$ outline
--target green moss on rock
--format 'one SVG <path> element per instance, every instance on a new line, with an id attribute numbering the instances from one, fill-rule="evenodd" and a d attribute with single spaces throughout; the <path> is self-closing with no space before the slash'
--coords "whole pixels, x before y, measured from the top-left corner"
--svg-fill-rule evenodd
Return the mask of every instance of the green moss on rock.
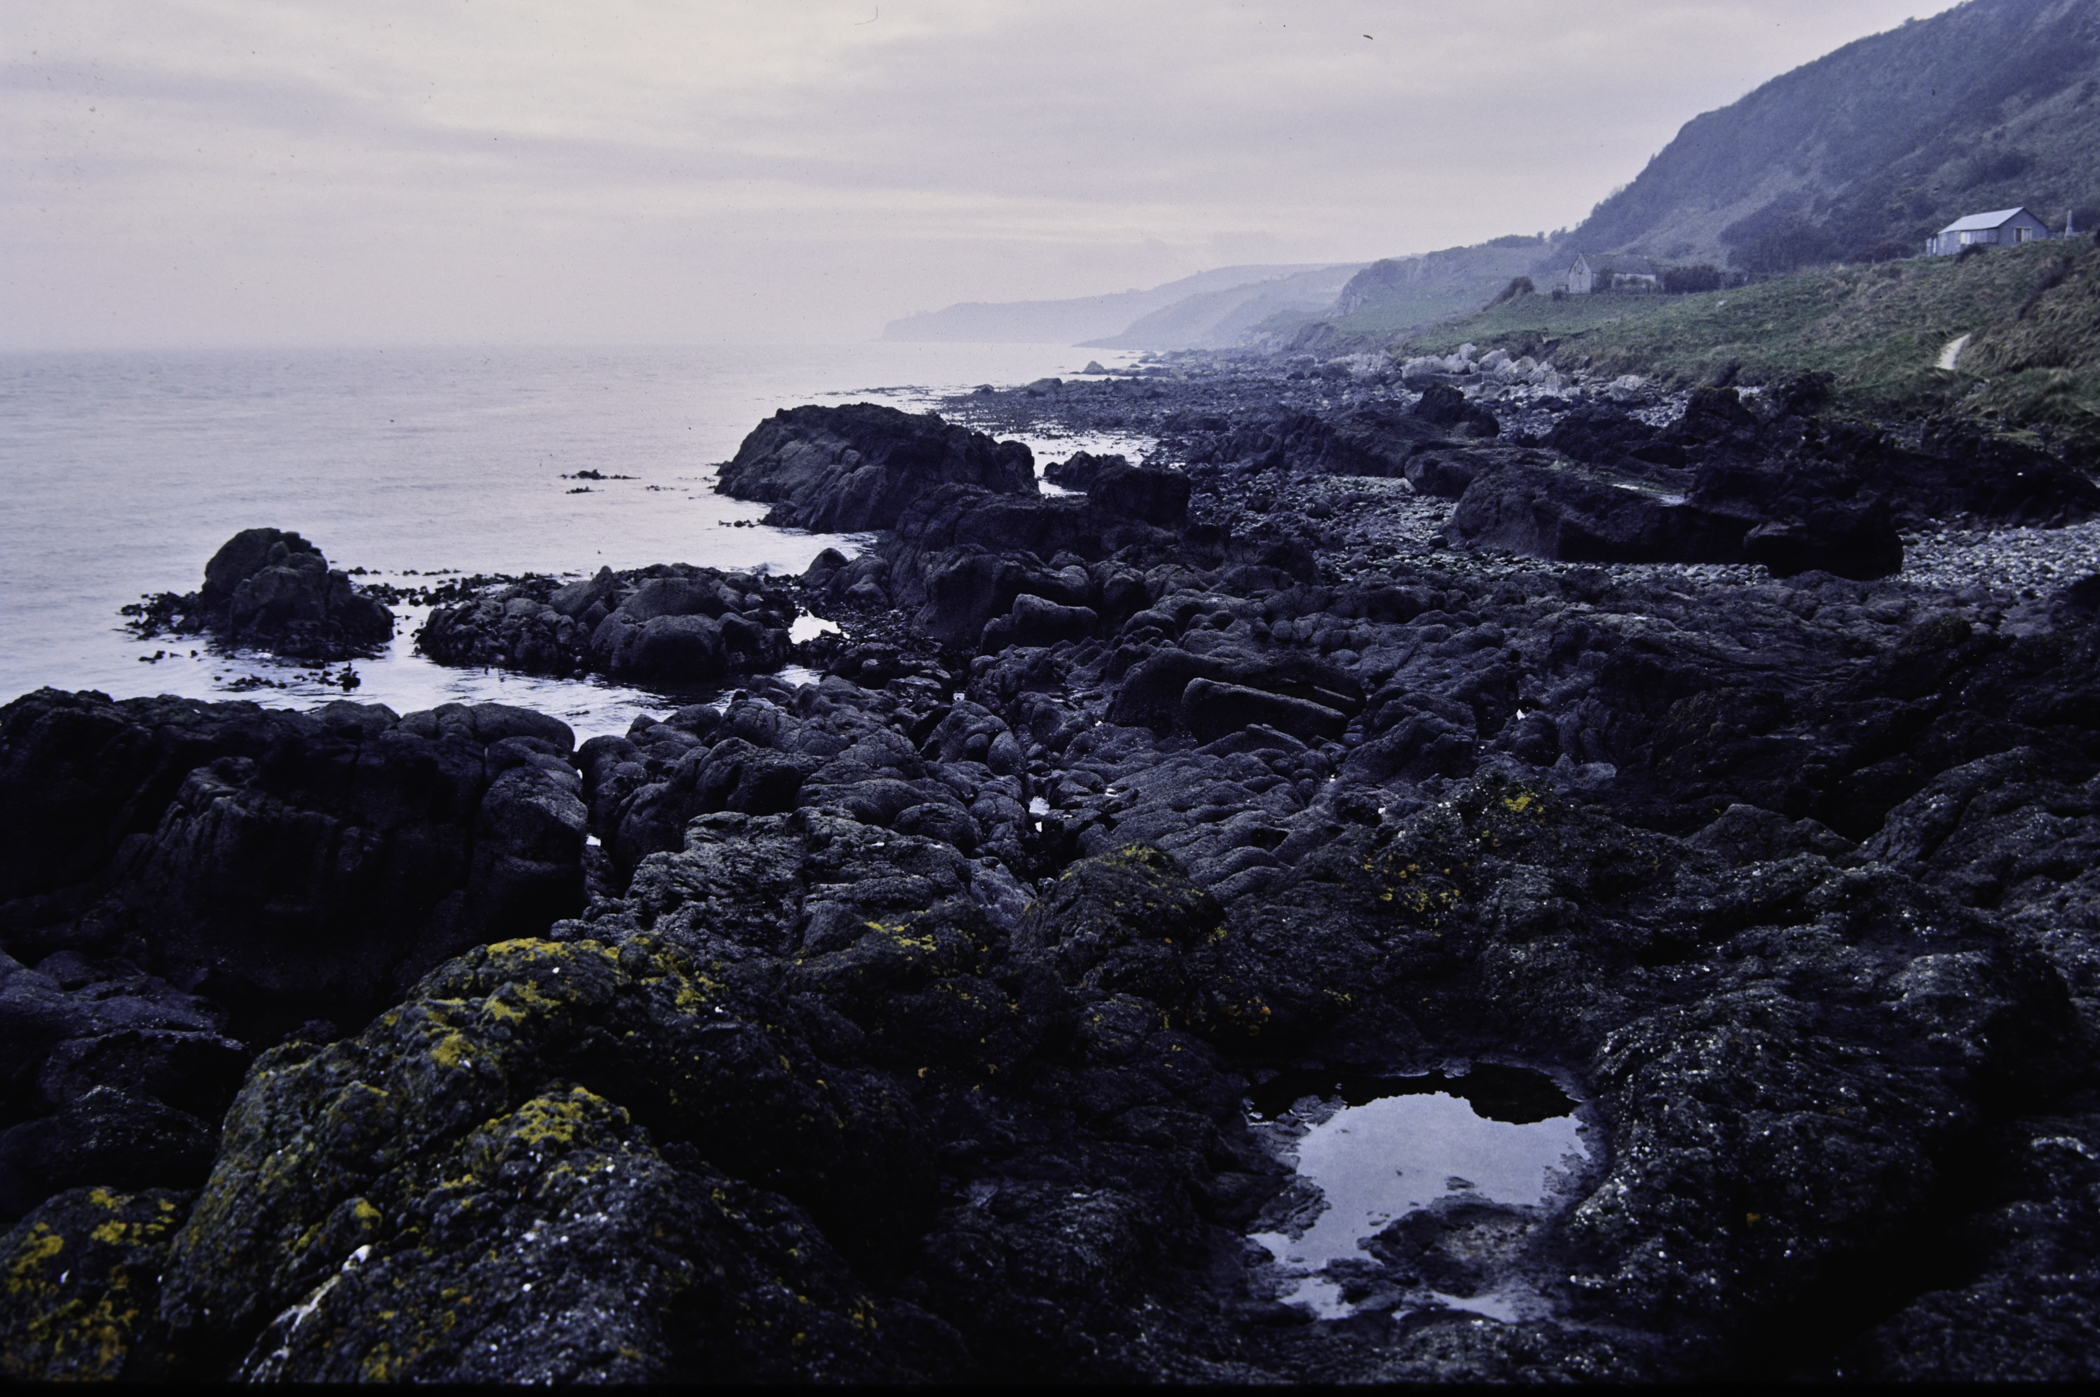
<path id="1" fill-rule="evenodd" d="M 879 1311 L 797 1201 L 843 1217 L 877 1181 L 899 1175 L 897 1120 L 867 1083 L 820 1070 L 794 1042 L 768 1029 L 764 993 L 703 972 L 658 942 L 512 942 L 477 949 L 430 974 L 409 1000 L 350 1040 L 277 1050 L 260 1061 L 228 1118 L 224 1149 L 169 1264 L 164 1306 L 171 1323 L 211 1343 L 246 1348 L 242 1375 L 287 1380 L 631 1381 L 675 1379 L 695 1369 L 785 1380 L 909 1376 L 872 1319 Z M 799 1201 L 732 1179 L 761 1178 Z"/>

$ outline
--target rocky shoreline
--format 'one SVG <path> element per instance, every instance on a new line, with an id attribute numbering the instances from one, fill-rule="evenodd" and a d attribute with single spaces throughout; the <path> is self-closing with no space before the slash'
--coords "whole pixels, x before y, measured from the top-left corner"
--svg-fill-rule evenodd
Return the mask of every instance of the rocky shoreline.
<path id="1" fill-rule="evenodd" d="M 1187 356 L 1154 373 L 968 394 L 932 415 L 800 407 L 761 424 L 720 479 L 787 527 L 882 531 L 876 548 L 784 580 L 673 564 L 571 582 L 523 578 L 445 600 L 418 639 L 433 660 L 736 690 L 582 744 L 556 719 L 492 704 L 405 715 L 344 701 L 309 712 L 40 691 L 0 708 L 0 1036 L 11 1064 L 0 1102 L 0 1371 L 17 1378 L 1419 1381 L 2093 1377 L 2100 1280 L 2100 496 L 2086 463 L 1959 427 L 1843 420 L 1815 380 L 1678 390 L 1580 382 L 1531 356 L 1405 363 Z M 1317 1307 L 1261 1237 L 1304 1235 L 1326 1204 L 1292 1162 L 1334 1112 L 1431 1088 L 1500 1123 L 1574 1117 L 1588 1143 L 1544 1198 L 1495 1197 L 1460 1179 L 1323 1270 Z M 1151 441 L 1145 461 L 1073 454 L 1037 481 L 1028 448 L 972 428 Z M 791 645 L 798 610 L 843 630 Z"/>

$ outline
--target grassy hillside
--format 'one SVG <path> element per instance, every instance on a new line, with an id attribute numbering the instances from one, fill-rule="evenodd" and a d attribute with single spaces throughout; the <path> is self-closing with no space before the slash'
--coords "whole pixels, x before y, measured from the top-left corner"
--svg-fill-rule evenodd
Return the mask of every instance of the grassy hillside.
<path id="1" fill-rule="evenodd" d="M 1984 380 L 1976 406 L 2022 424 L 2048 426 L 2100 446 L 2100 248 L 2093 249 L 2049 275 L 2041 289 L 2011 319 L 2002 319 L 1977 337 L 1963 354 L 1962 369 Z"/>
<path id="2" fill-rule="evenodd" d="M 2021 421 L 2091 431 L 2100 375 L 2100 249 L 2084 239 L 1998 250 L 1966 259 L 1922 258 L 1782 278 L 1742 288 L 1687 296 L 1627 295 L 1522 298 L 1411 336 L 1396 353 L 1446 353 L 1465 341 L 1552 357 L 1558 365 L 1615 374 L 1632 372 L 1706 383 L 1730 375 L 1750 384 L 1790 372 L 1822 370 L 1836 375 L 1841 400 L 1863 411 L 1922 411 L 1955 405 L 2001 412 Z M 1954 372 L 1935 367 L 1951 340 L 1972 336 Z"/>

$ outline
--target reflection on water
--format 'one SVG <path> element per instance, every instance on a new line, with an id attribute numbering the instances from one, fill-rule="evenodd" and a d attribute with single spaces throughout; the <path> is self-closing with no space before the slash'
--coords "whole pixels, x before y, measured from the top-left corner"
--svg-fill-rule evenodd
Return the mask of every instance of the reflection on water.
<path id="1" fill-rule="evenodd" d="M 1373 1306 L 1396 1311 L 1452 1306 L 1510 1321 L 1539 1306 L 1537 1298 L 1505 1284 L 1502 1274 L 1534 1222 L 1589 1159 L 1572 1103 L 1541 1075 L 1500 1067 L 1470 1101 L 1456 1093 L 1468 1079 L 1387 1079 L 1387 1093 L 1372 1097 L 1364 1078 L 1349 1095 L 1305 1096 L 1283 1112 L 1264 1128 L 1298 1175 L 1291 1189 L 1268 1210 L 1253 1237 L 1275 1260 L 1280 1299 L 1331 1319 Z M 1563 1109 L 1547 1115 L 1539 1107 L 1555 1098 Z"/>

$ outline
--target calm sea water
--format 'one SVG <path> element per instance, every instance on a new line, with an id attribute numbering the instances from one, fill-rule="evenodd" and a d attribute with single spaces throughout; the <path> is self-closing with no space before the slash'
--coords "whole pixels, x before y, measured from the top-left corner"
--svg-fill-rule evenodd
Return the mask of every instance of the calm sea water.
<path id="1" fill-rule="evenodd" d="M 940 394 L 981 382 L 1009 384 L 1130 358 L 1057 346 L 880 344 L 719 348 L 151 352 L 0 356 L 0 701 L 44 685 L 128 696 L 164 693 L 302 706 L 345 696 L 306 666 L 257 652 L 141 642 L 122 629 L 118 608 L 146 593 L 195 590 L 209 555 L 236 530 L 260 525 L 299 530 L 340 567 L 364 567 L 387 581 L 414 583 L 437 571 L 579 574 L 677 561 L 719 567 L 799 571 L 826 545 L 852 552 L 865 541 L 749 526 L 765 509 L 713 494 L 714 469 L 762 418 L 787 405 L 869 400 L 917 410 Z M 420 611 L 400 608 L 401 633 L 387 654 L 356 665 L 363 683 L 352 696 L 407 711 L 453 700 L 520 702 L 562 715 L 583 735 L 625 729 L 635 712 L 662 712 L 673 697 L 598 682 L 537 680 L 436 667 L 412 653 Z M 1031 439 L 1041 462 L 1082 447 L 1120 449 L 1132 443 Z M 566 479 L 585 469 L 634 479 L 602 482 Z M 240 688 L 261 678 L 285 688 Z"/>

